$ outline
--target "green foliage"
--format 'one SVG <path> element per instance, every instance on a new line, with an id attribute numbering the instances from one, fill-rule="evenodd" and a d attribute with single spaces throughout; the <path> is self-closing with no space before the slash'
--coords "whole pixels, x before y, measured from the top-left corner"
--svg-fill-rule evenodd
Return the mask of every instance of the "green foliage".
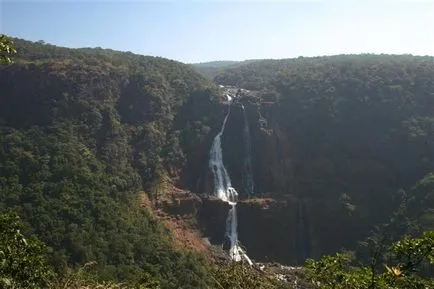
<path id="1" fill-rule="evenodd" d="M 70 270 L 65 276 L 55 278 L 49 285 L 48 288 L 56 289 L 60 288 L 77 289 L 161 289 L 158 281 L 148 273 L 144 273 L 143 277 L 135 284 L 120 283 L 101 281 L 96 280 L 95 276 L 92 275 L 92 269 L 96 264 L 95 262 L 85 263 L 82 267 L 74 270 Z"/>
<path id="2" fill-rule="evenodd" d="M 197 63 L 191 64 L 197 71 L 209 79 L 212 79 L 223 72 L 224 70 L 225 69 L 237 67 L 251 62 L 258 61 L 256 60 L 246 60 L 244 61 L 214 61 L 201 63 Z"/>
<path id="3" fill-rule="evenodd" d="M 96 261 L 93 270 L 96 285 L 102 280 L 134 284 L 148 275 L 152 284 L 165 288 L 199 288 L 206 283 L 208 268 L 204 259 L 174 249 L 170 232 L 145 209 L 140 207 L 139 191 L 154 192 L 154 187 L 169 175 L 175 179 L 186 166 L 184 149 L 181 145 L 181 133 L 174 122 L 175 118 L 185 119 L 190 117 L 178 116 L 193 95 L 201 95 L 209 100 L 211 94 L 210 83 L 187 65 L 161 58 L 149 57 L 100 49 L 68 49 L 42 43 L 35 43 L 14 39 L 18 54 L 14 64 L 0 68 L 0 195 L 0 209 L 14 208 L 33 231 L 50 249 L 49 261 L 61 278 L 86 263 Z"/>
<path id="4" fill-rule="evenodd" d="M 204 261 L 203 257 L 192 253 L 177 253 L 170 255 L 160 250 L 157 254 L 148 260 L 148 264 L 144 266 L 145 271 L 151 273 L 149 274 L 159 281 L 161 288 L 182 288 L 186 289 L 201 288 L 206 288 L 209 283 L 209 270 L 208 266 Z"/>
<path id="5" fill-rule="evenodd" d="M 432 264 L 434 264 L 434 231 L 427 231 L 429 232 L 424 232 L 423 236 L 419 238 L 412 238 L 408 236 L 403 237 L 402 239 L 391 246 L 391 249 L 395 256 L 399 261 L 398 267 L 404 275 L 414 273 L 426 258 Z"/>
<path id="6" fill-rule="evenodd" d="M 10 288 L 42 288 L 48 284 L 54 275 L 52 270 L 47 262 L 47 250 L 43 243 L 33 236 L 26 237 L 22 234 L 23 224 L 18 216 L 14 213 L 10 212 L 0 213 L 0 287 L 5 289 Z"/>
<path id="7" fill-rule="evenodd" d="M 420 270 L 426 264 L 434 264 L 434 231 L 424 233 L 422 237 L 418 238 L 413 238 L 406 236 L 399 241 L 389 246 L 387 251 L 382 253 L 389 256 L 389 264 L 384 264 L 383 270 L 372 270 L 372 267 L 361 265 L 355 265 L 351 256 L 347 253 L 339 253 L 335 256 L 325 256 L 320 261 L 306 260 L 305 269 L 307 276 L 313 283 L 316 288 L 327 289 L 331 288 L 338 289 L 340 288 L 345 289 L 376 289 L 412 289 L 410 288 L 419 289 L 432 288 L 434 285 L 434 279 L 424 276 Z"/>
<path id="8" fill-rule="evenodd" d="M 159 289 L 161 288 L 160 284 L 161 283 L 149 274 L 150 273 L 145 272 L 143 276 L 141 278 L 136 286 L 137 289 Z"/>
<path id="9" fill-rule="evenodd" d="M 139 207 L 138 192 L 145 190 L 155 202 L 164 193 L 162 183 L 170 179 L 185 187 L 193 187 L 203 170 L 212 138 L 225 112 L 218 104 L 216 88 L 187 65 L 161 58 L 141 56 L 102 49 L 69 49 L 43 43 L 35 43 L 14 39 L 18 55 L 13 65 L 0 67 L 0 208 L 14 208 L 52 251 L 48 259 L 61 275 L 87 262 L 95 261 L 95 285 L 100 280 L 118 280 L 164 288 L 207 288 L 210 270 L 203 259 L 173 249 L 170 233 L 153 218 L 146 209 Z M 337 220 L 320 217 L 315 226 L 323 231 L 312 229 L 316 241 L 329 251 L 362 237 L 371 226 L 390 215 L 396 191 L 410 186 L 434 168 L 432 107 L 432 82 L 434 71 L 431 58 L 403 56 L 377 56 L 365 55 L 254 62 L 229 69 L 215 79 L 221 83 L 233 84 L 252 89 L 268 89 L 262 95 L 262 100 L 270 104 L 261 111 L 269 124 L 280 129 L 279 134 L 290 135 L 292 154 L 290 161 L 291 171 L 280 172 L 292 184 L 291 193 L 319 201 Z M 433 224 L 432 176 L 428 175 L 408 193 L 420 202 L 411 210 L 422 213 L 418 218 L 425 228 Z M 221 271 L 215 274 L 228 282 L 240 280 L 252 286 L 273 286 L 259 276 L 246 280 L 249 271 L 235 266 L 235 271 Z M 341 256 L 339 261 L 349 286 L 373 276 L 373 272 L 354 267 L 350 261 Z M 332 235 L 343 241 L 322 243 L 321 234 Z M 410 273 L 402 283 L 419 278 Z M 348 221 L 348 210 L 358 225 Z M 227 283 L 235 288 L 241 283 Z M 382 278 L 379 283 L 392 281 Z M 420 255 L 409 256 L 413 260 Z"/>
<path id="10" fill-rule="evenodd" d="M 278 280 L 274 275 L 258 271 L 247 265 L 240 262 L 235 264 L 235 262 L 229 265 L 223 265 L 218 267 L 214 270 L 213 277 L 214 284 L 212 288 L 225 289 L 277 289 L 292 288 L 288 283 Z"/>
<path id="11" fill-rule="evenodd" d="M 164 286 L 170 280 L 171 284 L 183 280 L 187 284 L 205 279 L 204 274 L 197 274 L 189 280 L 182 279 L 189 274 L 178 275 L 181 271 L 174 265 L 183 261 L 184 255 L 175 251 L 171 246 L 171 238 L 167 231 L 143 209 L 139 208 L 137 192 L 140 188 L 139 178 L 130 164 L 123 164 L 121 155 L 124 144 L 116 137 L 110 143 L 110 151 L 114 157 L 104 162 L 97 158 L 92 150 L 72 134 L 68 134 L 70 127 L 52 127 L 47 129 L 33 128 L 27 131 L 5 130 L 0 136 L 1 141 L 4 145 L 0 150 L 0 185 L 0 200 L 3 207 L 14 207 L 19 210 L 35 231 L 54 251 L 50 259 L 56 269 L 62 274 L 70 267 L 74 267 L 89 261 L 97 261 L 96 269 L 101 279 L 108 280 L 125 280 L 134 281 L 150 268 L 157 266 L 167 275 L 158 275 Z M 190 263 L 189 272 L 203 265 L 203 261 L 197 260 Z M 174 288 L 168 285 L 161 288 Z"/>
<path id="12" fill-rule="evenodd" d="M 429 173 L 420 180 L 415 185 L 410 192 L 413 199 L 414 199 L 413 203 L 411 207 L 412 214 L 417 216 L 419 222 L 423 229 L 428 230 L 434 230 L 434 173 Z"/>
<path id="13" fill-rule="evenodd" d="M 369 288 L 368 284 L 370 284 L 371 278 L 369 268 L 352 268 L 351 266 L 352 256 L 348 253 L 339 253 L 334 256 L 326 256 L 317 261 L 310 259 L 307 260 L 305 266 L 308 278 L 313 281 L 317 288 L 325 289 L 330 288 Z"/>
<path id="14" fill-rule="evenodd" d="M 6 35 L 0 34 L 0 64 L 4 63 L 9 64 L 13 63 L 10 57 L 15 55 L 16 54 L 16 50 L 14 48 L 13 43 Z"/>
<path id="15" fill-rule="evenodd" d="M 251 129 L 255 144 L 259 147 L 253 157 L 259 164 L 268 163 L 254 168 L 257 189 L 268 190 L 272 195 L 285 197 L 291 193 L 308 200 L 311 207 L 310 220 L 312 239 L 318 248 L 311 249 L 318 256 L 338 251 L 343 248 L 354 249 L 353 244 L 367 236 L 371 228 L 387 219 L 392 214 L 399 196 L 395 193 L 403 189 L 411 196 L 418 199 L 419 205 L 412 208 L 412 215 L 423 212 L 419 219 L 425 230 L 432 229 L 434 204 L 431 185 L 411 189 L 419 179 L 434 170 L 434 136 L 433 113 L 429 108 L 434 104 L 434 66 L 433 57 L 420 57 L 408 55 L 341 55 L 337 56 L 259 61 L 226 69 L 214 79 L 218 84 L 237 85 L 242 88 L 257 90 L 258 99 L 250 99 L 252 119 L 260 116 L 254 112 L 256 103 L 269 129 L 279 146 L 264 145 L 260 126 L 252 122 Z M 263 160 L 263 150 L 272 151 Z"/>

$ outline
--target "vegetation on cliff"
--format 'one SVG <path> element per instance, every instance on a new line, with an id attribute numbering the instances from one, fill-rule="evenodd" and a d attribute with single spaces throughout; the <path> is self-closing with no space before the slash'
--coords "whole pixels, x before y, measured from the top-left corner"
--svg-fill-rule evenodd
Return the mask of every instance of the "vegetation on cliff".
<path id="1" fill-rule="evenodd" d="M 161 283 L 161 279 L 146 271 L 136 282 L 124 283 L 99 282 L 86 270 L 94 265 L 93 261 L 62 276 L 56 275 L 47 262 L 47 247 L 34 236 L 26 237 L 20 232 L 24 227 L 18 216 L 10 212 L 0 214 L 0 280 L 1 287 L 6 289 L 11 288 L 101 288 L 148 289 L 171 288 L 216 288 L 229 289 L 233 288 L 260 289 L 309 288 L 330 289 L 334 288 L 351 289 L 380 289 L 387 288 L 400 289 L 419 288 L 423 289 L 432 287 L 434 280 L 427 277 L 423 270 L 428 263 L 434 264 L 434 231 L 424 233 L 422 237 L 416 238 L 405 237 L 389 246 L 381 246 L 389 250 L 380 252 L 375 249 L 369 266 L 363 266 L 355 264 L 350 253 L 339 253 L 334 256 L 325 256 L 320 261 L 307 260 L 306 265 L 301 274 L 277 274 L 267 270 L 255 269 L 243 263 L 222 264 L 206 272 L 207 282 L 202 284 L 192 283 L 191 279 L 186 280 L 184 276 L 177 276 L 183 283 L 169 284 Z M 173 269 L 183 273 L 192 268 L 188 263 L 183 263 Z"/>
<path id="2" fill-rule="evenodd" d="M 326 289 L 332 288 L 353 289 L 383 289 L 391 288 L 395 289 L 430 288 L 434 286 L 433 270 L 434 258 L 434 231 L 418 232 L 418 220 L 410 217 L 411 205 L 407 199 L 403 199 L 397 210 L 393 213 L 387 222 L 377 225 L 369 237 L 360 242 L 356 251 L 343 251 L 331 256 L 324 256 L 317 261 L 310 259 L 306 260 L 304 268 L 305 278 L 313 283 L 313 288 Z M 363 254 L 368 258 L 359 258 Z"/>
<path id="3" fill-rule="evenodd" d="M 165 182 L 172 181 L 184 187 L 192 187 L 203 170 L 210 144 L 223 116 L 216 86 L 197 73 L 191 66 L 162 58 L 148 57 L 102 49 L 71 49 L 14 39 L 18 54 L 13 65 L 0 67 L 0 212 L 12 209 L 23 219 L 22 224 L 13 213 L 0 214 L 0 285 L 14 287 L 67 286 L 69 276 L 81 276 L 83 264 L 95 261 L 90 274 L 78 278 L 74 286 L 99 286 L 101 280 L 124 281 L 138 288 L 283 288 L 284 283 L 239 264 L 212 268 L 201 255 L 177 249 L 168 230 L 146 209 L 139 206 L 140 194 L 146 193 L 157 207 Z M 434 137 L 434 118 L 430 108 L 434 94 L 434 65 L 429 57 L 364 55 L 272 61 L 258 61 L 233 65 L 215 78 L 217 82 L 262 91 L 260 108 L 269 128 L 287 136 L 292 153 L 289 160 L 279 155 L 279 162 L 291 164 L 281 173 L 292 185 L 284 188 L 270 187 L 270 197 L 295 196 L 320 203 L 323 210 L 316 225 L 322 232 L 311 229 L 309 235 L 319 243 L 324 234 L 352 236 L 346 241 L 324 245 L 326 251 L 334 251 L 366 236 L 373 226 L 391 214 L 397 203 L 408 201 L 408 217 L 415 221 L 414 236 L 433 227 L 434 210 L 434 155 L 432 149 Z M 389 247 L 394 258 L 385 270 L 375 275 L 364 266 L 357 268 L 345 254 L 307 263 L 308 275 L 321 288 L 339 288 L 355 282 L 374 282 L 407 289 L 410 283 L 431 286 L 432 282 L 412 272 L 425 259 L 432 263 L 432 232 L 421 237 L 405 238 Z M 2 37 L 1 55 L 6 63 L 15 50 Z M 317 214 L 307 205 L 307 214 Z M 323 218 L 331 211 L 333 218 Z M 356 224 L 357 232 L 349 230 Z"/>
<path id="4" fill-rule="evenodd" d="M 257 61 L 258 60 L 246 60 L 244 61 L 214 61 L 199 63 L 195 63 L 191 65 L 196 69 L 196 70 L 207 78 L 211 80 L 218 75 L 227 69 L 236 67 L 249 63 Z"/>
<path id="5" fill-rule="evenodd" d="M 172 260 L 171 272 L 162 272 L 155 274 L 159 266 L 164 266 L 164 260 L 157 264 L 149 265 L 136 281 L 127 283 L 114 283 L 99 281 L 90 271 L 96 264 L 92 262 L 86 263 L 83 267 L 79 267 L 74 270 L 68 270 L 67 274 L 56 275 L 47 261 L 48 248 L 34 236 L 26 237 L 22 233 L 24 225 L 16 214 L 11 212 L 0 214 L 0 268 L 0 286 L 5 289 L 20 288 L 36 289 L 41 288 L 113 288 L 148 289 L 171 288 L 241 288 L 256 289 L 293 288 L 288 283 L 278 280 L 274 275 L 260 272 L 245 264 L 239 263 L 233 263 L 229 265 L 222 264 L 214 268 L 208 267 L 202 272 L 197 271 L 198 264 L 190 261 L 185 256 L 181 256 L 179 260 Z M 198 283 L 197 279 L 201 274 L 208 279 Z M 177 274 L 172 278 L 170 274 Z M 171 278 L 165 281 L 164 278 Z M 192 270 L 195 275 L 191 275 Z"/>
<path id="6" fill-rule="evenodd" d="M 181 181 L 181 172 L 194 162 L 191 157 L 213 128 L 213 117 L 219 117 L 219 109 L 195 112 L 191 106 L 191 102 L 208 109 L 215 100 L 214 87 L 190 67 L 167 59 L 141 56 L 100 49 L 69 49 L 41 43 L 35 43 L 14 39 L 18 54 L 13 65 L 0 67 L 0 210 L 14 209 L 29 226 L 27 232 L 36 234 L 48 247 L 48 261 L 60 275 L 88 262 L 97 261 L 94 270 L 100 280 L 136 281 L 148 273 L 159 282 L 162 288 L 200 288 L 206 283 L 207 265 L 201 256 L 177 250 L 173 247 L 170 232 L 156 220 L 146 209 L 139 206 L 139 193 L 145 190 L 154 202 L 160 192 L 159 186 L 164 176 L 170 176 L 175 181 Z"/>
<path id="7" fill-rule="evenodd" d="M 434 58 L 405 55 L 343 55 L 338 56 L 258 61 L 225 70 L 214 79 L 218 84 L 233 85 L 248 89 L 260 91 L 259 99 L 250 99 L 250 118 L 253 143 L 255 180 L 258 193 L 265 192 L 274 197 L 296 196 L 306 204 L 311 250 L 315 257 L 325 253 L 331 254 L 344 247 L 353 248 L 357 241 L 369 235 L 371 228 L 389 217 L 404 194 L 409 200 L 416 199 L 413 203 L 413 213 L 417 215 L 422 229 L 432 229 L 434 204 L 432 187 L 434 164 L 434 115 L 431 108 L 434 100 Z"/>
<path id="8" fill-rule="evenodd" d="M 411 238 L 407 236 L 403 238 L 399 241 L 389 246 L 387 252 L 381 252 L 381 256 L 373 256 L 372 262 L 367 266 L 359 265 L 355 265 L 351 254 L 345 253 L 339 253 L 334 256 L 327 256 L 318 261 L 307 260 L 305 270 L 307 274 L 307 279 L 311 280 L 314 288 L 325 289 L 366 289 L 371 288 L 382 289 L 393 288 L 417 289 L 434 288 L 434 279 L 427 277 L 427 273 L 422 270 L 430 264 L 434 264 L 434 231 L 426 232 L 419 238 Z M 388 263 L 381 263 L 381 258 L 387 258 Z"/>

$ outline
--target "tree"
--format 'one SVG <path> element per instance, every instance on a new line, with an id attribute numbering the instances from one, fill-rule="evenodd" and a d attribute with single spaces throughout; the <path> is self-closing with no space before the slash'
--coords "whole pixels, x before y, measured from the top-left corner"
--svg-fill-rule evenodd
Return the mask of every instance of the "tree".
<path id="1" fill-rule="evenodd" d="M 0 37 L 0 64 L 3 63 L 11 64 L 12 62 L 11 58 L 10 57 L 16 54 L 16 51 L 13 46 L 13 42 L 7 37 L 5 35 L 1 34 Z"/>
<path id="2" fill-rule="evenodd" d="M 314 261 L 310 259 L 306 261 L 305 270 L 308 278 L 314 284 L 315 288 L 324 289 L 413 289 L 434 288 L 434 279 L 421 275 L 421 269 L 427 264 L 434 264 L 434 231 L 428 231 L 418 238 L 414 238 L 406 236 L 399 241 L 388 247 L 388 251 L 384 253 L 388 257 L 389 263 L 384 265 L 384 269 L 380 271 L 373 271 L 367 266 L 362 265 L 358 266 L 354 265 L 350 254 L 346 253 L 339 253 L 335 256 L 326 256 L 318 261 Z"/>
<path id="3" fill-rule="evenodd" d="M 40 288 L 45 286 L 54 274 L 47 262 L 47 252 L 44 244 L 34 237 L 27 238 L 20 232 L 23 228 L 23 224 L 17 214 L 10 212 L 0 214 L 0 288 Z"/>
<path id="4" fill-rule="evenodd" d="M 218 266 L 214 271 L 212 278 L 214 282 L 213 288 L 226 289 L 230 289 L 234 288 L 241 289 L 274 289 L 281 288 L 279 289 L 292 288 L 292 285 L 284 281 L 279 281 L 273 273 L 260 272 L 245 264 L 233 262 L 232 264 Z"/>

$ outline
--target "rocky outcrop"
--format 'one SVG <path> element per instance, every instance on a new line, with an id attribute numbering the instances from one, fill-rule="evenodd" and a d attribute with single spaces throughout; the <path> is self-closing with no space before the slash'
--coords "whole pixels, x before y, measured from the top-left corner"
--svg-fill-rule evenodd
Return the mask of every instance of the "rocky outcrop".
<path id="1" fill-rule="evenodd" d="M 249 256 L 256 261 L 266 262 L 275 261 L 287 264 L 299 264 L 297 253 L 299 245 L 297 238 L 298 235 L 296 202 L 294 200 L 278 201 L 271 199 L 252 199 L 238 202 L 238 226 L 239 238 L 242 246 L 246 249 Z M 198 215 L 198 220 L 202 231 L 205 236 L 209 238 L 211 244 L 225 246 L 228 240 L 225 236 L 226 217 L 229 209 L 229 205 L 213 198 L 204 199 Z"/>
<path id="2" fill-rule="evenodd" d="M 205 257 L 212 258 L 214 254 L 211 254 L 209 241 L 203 237 L 198 225 L 197 213 L 202 206 L 202 199 L 195 194 L 166 184 L 163 190 L 165 192 L 158 202 L 153 205 L 145 193 L 141 193 L 141 206 L 147 208 L 152 215 L 161 222 L 169 229 L 173 237 L 175 247 L 184 250 L 188 250 L 204 254 Z"/>
<path id="3" fill-rule="evenodd" d="M 239 233 L 240 239 L 247 249 L 249 256 L 255 260 L 263 262 L 271 262 L 275 261 L 284 264 L 299 264 L 301 260 L 298 255 L 300 245 L 297 239 L 300 230 L 297 226 L 297 200 L 292 200 L 278 201 L 271 199 L 253 199 L 239 203 Z"/>
<path id="4" fill-rule="evenodd" d="M 294 196 L 290 196 L 285 199 L 255 198 L 243 200 L 238 203 L 238 229 L 240 244 L 246 249 L 248 256 L 257 262 L 274 262 L 294 266 L 304 264 L 305 258 L 318 258 L 325 254 L 332 254 L 344 248 L 352 248 L 361 237 L 360 233 L 367 229 L 360 227 L 361 222 L 354 222 L 358 217 L 349 214 L 344 207 L 335 206 L 335 202 L 326 202 L 315 200 L 305 200 Z M 213 197 L 203 197 L 197 216 L 198 223 L 204 237 L 207 237 L 211 244 L 218 246 L 225 247 L 228 241 L 225 237 L 226 218 L 229 210 L 229 205 Z"/>
<path id="5" fill-rule="evenodd" d="M 334 196 L 315 198 L 301 190 L 297 182 L 295 159 L 298 153 L 287 129 L 280 127 L 275 117 L 277 97 L 270 97 L 263 99 L 257 95 L 243 95 L 231 105 L 231 111 L 222 140 L 224 162 L 231 178 L 232 184 L 240 193 L 240 200 L 237 207 L 239 240 L 249 256 L 256 261 L 265 262 L 278 262 L 289 265 L 302 265 L 306 258 L 317 258 L 325 254 L 331 254 L 344 248 L 354 248 L 358 240 L 362 239 L 368 228 L 362 227 L 363 217 L 348 209 L 345 204 Z M 196 215 L 201 233 L 214 245 L 225 247 L 228 241 L 225 237 L 226 219 L 230 206 L 213 197 L 203 197 Z M 243 132 L 244 119 L 241 103 L 245 108 L 251 134 L 253 177 L 255 184 L 253 197 L 246 194 L 241 183 L 243 170 Z M 203 165 L 203 171 L 197 192 L 207 195 L 213 195 L 213 181 L 206 161 Z"/>

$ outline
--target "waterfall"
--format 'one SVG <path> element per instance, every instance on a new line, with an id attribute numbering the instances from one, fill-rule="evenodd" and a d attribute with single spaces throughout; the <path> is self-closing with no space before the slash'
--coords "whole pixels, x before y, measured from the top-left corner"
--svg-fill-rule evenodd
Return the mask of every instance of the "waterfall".
<path id="1" fill-rule="evenodd" d="M 220 199 L 226 202 L 232 202 L 238 194 L 233 188 L 234 192 L 229 192 L 229 188 L 232 188 L 230 179 L 226 169 L 223 164 L 223 158 L 221 144 L 221 138 L 225 128 L 227 120 L 230 114 L 231 105 L 228 110 L 228 111 L 225 117 L 221 128 L 219 132 L 214 139 L 211 149 L 210 154 L 210 158 L 209 165 L 214 177 L 214 194 Z M 232 197 L 232 200 L 229 198 Z"/>
<path id="2" fill-rule="evenodd" d="M 217 197 L 231 206 L 226 222 L 226 236 L 230 241 L 230 247 L 229 252 L 231 259 L 238 262 L 243 258 L 251 265 L 253 264 L 249 257 L 245 253 L 239 245 L 237 227 L 237 216 L 236 207 L 238 199 L 238 192 L 232 187 L 229 175 L 223 163 L 223 157 L 221 144 L 221 140 L 231 109 L 231 101 L 228 110 L 223 122 L 221 129 L 214 139 L 211 149 L 210 154 L 209 166 L 213 174 L 214 182 L 214 193 Z M 232 98 L 228 97 L 229 102 Z"/>
<path id="3" fill-rule="evenodd" d="M 230 247 L 229 254 L 233 261 L 241 261 L 241 254 L 242 254 L 239 249 L 238 242 L 237 222 L 236 203 L 234 202 L 229 204 L 231 204 L 231 205 L 226 222 L 226 236 L 229 238 L 230 242 Z M 235 198 L 236 195 L 236 191 L 232 188 L 227 189 L 232 193 Z"/>
<path id="4" fill-rule="evenodd" d="M 243 170 L 242 177 L 242 181 L 244 193 L 250 196 L 254 193 L 254 183 L 252 175 L 252 170 L 251 147 L 251 143 L 249 126 L 246 111 L 244 105 L 240 104 L 243 111 L 244 121 L 243 135 L 244 149 Z"/>

